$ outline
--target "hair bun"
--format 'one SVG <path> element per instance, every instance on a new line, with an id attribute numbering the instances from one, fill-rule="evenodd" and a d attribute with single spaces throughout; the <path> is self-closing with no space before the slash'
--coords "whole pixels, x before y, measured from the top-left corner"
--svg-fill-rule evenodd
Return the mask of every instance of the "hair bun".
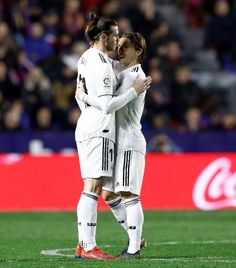
<path id="1" fill-rule="evenodd" d="M 96 14 L 92 12 L 88 15 L 90 16 L 90 20 L 96 23 L 98 22 L 99 18 L 100 17 Z"/>

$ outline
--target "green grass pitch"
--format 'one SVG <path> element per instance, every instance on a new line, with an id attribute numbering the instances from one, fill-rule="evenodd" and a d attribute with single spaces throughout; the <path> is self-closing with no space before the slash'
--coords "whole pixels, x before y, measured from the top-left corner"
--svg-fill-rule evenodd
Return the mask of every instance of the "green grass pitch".
<path id="1" fill-rule="evenodd" d="M 12 267 L 32 268 L 31 267 L 54 268 L 91 267 L 100 268 L 117 267 L 115 268 L 172 267 L 186 267 L 190 268 L 194 267 L 198 268 L 205 267 L 236 267 L 236 211 L 229 211 L 206 212 L 198 211 L 145 211 L 145 222 L 143 235 L 148 242 L 148 247 L 142 251 L 142 259 L 129 261 L 119 260 L 111 261 L 77 260 L 72 257 L 77 241 L 76 213 L 66 212 L 0 213 L 0 266 L 5 268 Z M 114 219 L 110 212 L 99 212 L 98 216 L 97 239 L 97 244 L 110 253 L 117 255 L 124 247 L 127 243 L 127 235 Z"/>

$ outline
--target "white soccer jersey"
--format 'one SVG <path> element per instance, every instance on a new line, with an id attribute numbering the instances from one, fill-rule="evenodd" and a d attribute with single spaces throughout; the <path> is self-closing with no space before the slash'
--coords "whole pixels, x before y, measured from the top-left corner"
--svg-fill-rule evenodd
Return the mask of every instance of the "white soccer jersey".
<path id="1" fill-rule="evenodd" d="M 116 140 L 118 152 L 123 151 L 131 150 L 138 151 L 142 153 L 146 153 L 146 142 L 144 137 L 141 131 L 141 124 L 140 122 L 144 107 L 145 96 L 146 92 L 140 94 L 123 107 L 116 112 Z M 127 89 L 131 87 L 135 78 L 138 77 L 141 79 L 145 79 L 146 77 L 142 69 L 140 64 L 138 64 L 124 70 L 120 74 L 120 78 L 122 82 L 120 87 L 115 93 L 115 95 L 119 95 L 124 93 Z"/>
<path id="2" fill-rule="evenodd" d="M 113 71 L 111 63 L 107 55 L 99 50 L 93 48 L 89 48 L 81 57 L 78 62 L 78 70 L 77 85 L 82 81 L 85 86 L 85 90 L 88 95 L 95 99 L 105 95 L 113 95 L 115 89 L 117 84 L 117 80 Z M 79 100 L 77 100 L 81 110 L 81 114 L 78 120 L 76 129 L 75 133 L 75 137 L 76 141 L 83 141 L 95 137 L 103 137 L 108 138 L 115 142 L 115 113 L 106 114 L 100 110 L 97 109 Z"/>

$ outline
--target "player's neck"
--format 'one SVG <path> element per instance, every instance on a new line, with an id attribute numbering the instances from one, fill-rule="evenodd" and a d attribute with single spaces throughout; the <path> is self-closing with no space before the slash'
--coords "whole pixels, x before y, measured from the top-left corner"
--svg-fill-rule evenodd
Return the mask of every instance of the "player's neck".
<path id="1" fill-rule="evenodd" d="M 132 62 L 131 62 L 125 66 L 125 65 L 122 66 L 126 69 L 127 69 L 138 64 L 138 62 L 134 61 Z"/>
<path id="2" fill-rule="evenodd" d="M 97 42 L 99 43 L 96 43 L 93 45 L 93 49 L 94 48 L 101 51 L 102 52 L 106 54 L 108 54 L 108 52 L 103 43 Z"/>

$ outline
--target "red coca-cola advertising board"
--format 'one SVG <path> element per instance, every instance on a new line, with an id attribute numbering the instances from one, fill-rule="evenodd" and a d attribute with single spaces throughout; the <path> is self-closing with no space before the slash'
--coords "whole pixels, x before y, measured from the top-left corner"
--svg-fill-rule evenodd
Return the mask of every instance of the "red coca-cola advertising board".
<path id="1" fill-rule="evenodd" d="M 141 196 L 144 209 L 175 210 L 179 209 L 190 210 L 198 209 L 205 210 L 232 209 L 236 209 L 236 154 L 206 154 L 200 153 L 198 154 L 147 154 L 146 159 L 146 168 Z M 80 193 L 82 189 L 82 180 L 80 176 L 79 161 L 76 155 L 68 156 L 59 155 L 55 154 L 46 156 L 36 156 L 26 155 L 6 154 L 0 156 L 0 211 L 41 210 L 75 210 Z M 107 206 L 101 199 L 99 202 L 99 209 L 106 210 Z"/>

